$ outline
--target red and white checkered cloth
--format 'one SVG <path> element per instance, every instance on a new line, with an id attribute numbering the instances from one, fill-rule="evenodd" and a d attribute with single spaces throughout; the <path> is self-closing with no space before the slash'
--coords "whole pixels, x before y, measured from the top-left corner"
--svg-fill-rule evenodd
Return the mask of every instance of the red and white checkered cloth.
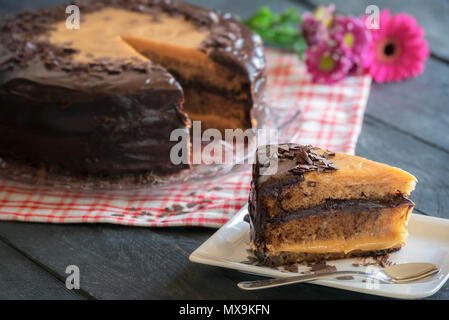
<path id="1" fill-rule="evenodd" d="M 133 226 L 195 226 L 218 227 L 222 225 L 236 213 L 247 201 L 250 186 L 251 174 L 249 170 L 211 179 L 206 182 L 196 182 L 161 188 L 129 192 L 117 191 L 97 192 L 65 190 L 45 187 L 20 185 L 10 181 L 0 180 L 0 220 L 34 222 L 61 223 L 110 223 Z M 266 51 L 268 74 L 267 96 L 270 107 L 279 108 L 279 113 L 287 118 L 301 110 L 299 117 L 284 129 L 280 138 L 282 142 L 289 141 L 318 146 L 338 152 L 353 153 L 361 127 L 371 81 L 369 76 L 350 77 L 339 83 L 332 85 L 320 85 L 311 83 L 304 65 L 295 55 L 271 49 Z"/>

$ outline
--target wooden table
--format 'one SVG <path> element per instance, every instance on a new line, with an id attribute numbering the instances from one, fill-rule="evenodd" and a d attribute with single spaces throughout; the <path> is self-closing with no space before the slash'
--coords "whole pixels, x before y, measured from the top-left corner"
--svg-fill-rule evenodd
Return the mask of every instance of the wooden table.
<path id="1" fill-rule="evenodd" d="M 236 271 L 189 263 L 188 255 L 216 230 L 203 228 L 136 228 L 102 224 L 90 225 L 65 225 L 0 222 L 0 298 L 7 299 L 229 299 L 373 299 L 378 297 L 307 284 L 300 284 L 286 287 L 250 292 L 241 291 L 235 286 L 238 281 L 256 278 Z M 449 1 L 393 1 L 377 0 L 376 4 L 382 7 L 387 4 L 394 12 L 403 11 L 413 14 L 425 29 L 432 52 L 424 74 L 412 80 L 394 84 L 373 84 L 363 127 L 356 151 L 359 155 L 400 167 L 418 176 L 419 183 L 412 197 L 417 205 L 415 211 L 422 214 L 449 218 L 449 136 L 449 48 L 447 44 L 449 25 Z M 224 0 L 202 1 L 198 0 L 192 2 L 227 11 L 246 17 L 263 4 L 268 4 L 278 12 L 291 7 L 307 10 L 315 6 L 315 1 L 298 1 Z M 67 2 L 55 0 L 1 0 L 0 14 L 17 12 L 26 8 L 33 8 Z M 358 0 L 349 1 L 335 0 L 338 11 L 360 15 L 371 2 Z M 81 290 L 67 290 L 65 286 L 66 267 L 73 264 L 79 266 L 81 274 Z M 449 282 L 432 299 L 449 299 Z"/>

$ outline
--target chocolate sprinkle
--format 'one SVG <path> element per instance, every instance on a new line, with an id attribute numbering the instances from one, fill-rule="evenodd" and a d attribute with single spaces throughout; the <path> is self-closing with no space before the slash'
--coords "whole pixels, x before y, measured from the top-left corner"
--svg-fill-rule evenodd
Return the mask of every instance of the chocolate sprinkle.
<path id="1" fill-rule="evenodd" d="M 355 278 L 352 276 L 338 276 L 340 277 L 336 277 L 336 279 L 341 280 L 352 280 Z"/>
<path id="2" fill-rule="evenodd" d="M 360 264 L 358 265 L 365 266 L 376 266 L 381 267 L 383 268 L 394 264 L 390 259 L 390 254 L 387 253 L 387 254 L 372 256 L 365 257 L 360 259 Z"/>
<path id="3" fill-rule="evenodd" d="M 317 171 L 318 173 L 325 172 L 330 172 L 339 169 L 332 163 L 326 159 L 333 157 L 335 153 L 326 152 L 322 156 L 315 151 L 311 145 L 299 146 L 301 145 L 279 145 L 278 148 L 278 157 L 281 159 L 296 159 L 296 166 L 288 171 L 292 173 L 301 175 L 309 171 Z"/>
<path id="4" fill-rule="evenodd" d="M 308 265 L 311 269 L 309 270 L 313 273 L 320 273 L 337 271 L 337 268 L 333 265 L 329 265 L 324 261 L 322 262 L 310 265 Z"/>

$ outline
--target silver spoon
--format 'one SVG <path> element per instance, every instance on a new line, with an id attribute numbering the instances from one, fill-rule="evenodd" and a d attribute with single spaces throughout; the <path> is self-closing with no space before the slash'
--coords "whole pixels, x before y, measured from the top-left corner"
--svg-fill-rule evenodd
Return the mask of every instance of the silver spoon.
<path id="1" fill-rule="evenodd" d="M 252 281 L 245 281 L 238 283 L 238 287 L 245 290 L 254 290 L 268 288 L 309 281 L 326 278 L 349 276 L 356 276 L 373 279 L 378 281 L 381 283 L 407 283 L 419 281 L 439 273 L 439 266 L 431 263 L 404 263 L 389 266 L 372 273 L 357 271 L 338 271 L 318 273 L 308 275 L 304 275 Z"/>

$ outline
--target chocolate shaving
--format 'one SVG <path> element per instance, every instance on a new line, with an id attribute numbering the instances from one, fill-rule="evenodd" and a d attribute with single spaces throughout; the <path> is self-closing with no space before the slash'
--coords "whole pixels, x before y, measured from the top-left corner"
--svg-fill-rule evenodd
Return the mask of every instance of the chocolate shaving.
<path id="1" fill-rule="evenodd" d="M 278 157 L 281 159 L 296 159 L 296 166 L 288 171 L 299 175 L 309 171 L 316 171 L 319 173 L 326 172 L 330 172 L 339 169 L 333 163 L 327 160 L 336 154 L 326 151 L 322 156 L 316 152 L 312 146 L 308 145 L 304 146 L 298 145 L 290 145 L 287 144 L 283 145 L 278 145 Z"/>
<path id="2" fill-rule="evenodd" d="M 341 280 L 347 280 L 345 281 L 350 280 L 354 280 L 354 277 L 352 276 L 338 276 L 340 277 L 336 277 L 336 279 Z"/>
<path id="3" fill-rule="evenodd" d="M 283 154 L 287 152 L 287 154 L 290 150 L 289 145 L 279 145 L 278 148 L 278 152 L 279 154 Z"/>
<path id="4" fill-rule="evenodd" d="M 335 156 L 335 153 L 333 152 L 327 151 L 323 153 L 323 157 L 325 157 L 327 159 L 331 157 Z"/>
<path id="5" fill-rule="evenodd" d="M 322 261 L 322 262 L 310 265 L 307 266 L 311 268 L 310 271 L 313 273 L 317 273 L 332 272 L 337 271 L 337 268 L 333 265 L 329 265 L 325 262 L 327 261 Z"/>
<path id="6" fill-rule="evenodd" d="M 359 265 L 364 266 L 378 266 L 383 268 L 391 265 L 394 264 L 390 259 L 390 254 L 386 254 L 373 256 L 364 257 L 360 259 L 360 261 Z"/>
<path id="7" fill-rule="evenodd" d="M 307 181 L 307 186 L 310 187 L 316 187 L 317 183 L 318 182 L 312 181 Z"/>
<path id="8" fill-rule="evenodd" d="M 298 273 L 298 264 L 288 264 L 290 265 L 286 265 L 284 268 L 286 271 L 294 273 Z"/>

